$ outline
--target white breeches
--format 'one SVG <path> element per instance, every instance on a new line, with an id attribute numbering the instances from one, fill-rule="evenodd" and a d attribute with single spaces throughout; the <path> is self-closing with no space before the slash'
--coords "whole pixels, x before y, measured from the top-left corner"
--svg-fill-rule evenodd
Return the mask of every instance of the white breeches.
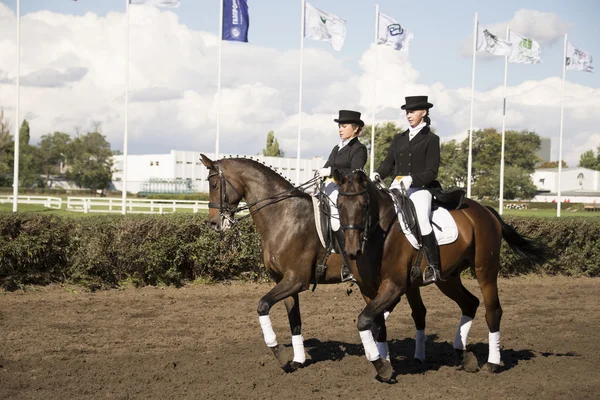
<path id="1" fill-rule="evenodd" d="M 428 190 L 420 188 L 409 188 L 408 191 L 409 197 L 414 204 L 415 209 L 417 216 L 418 222 L 422 235 L 427 235 L 432 232 L 432 228 L 430 220 L 431 213 L 432 195 Z"/>
<path id="2" fill-rule="evenodd" d="M 340 227 L 339 217 L 339 213 L 337 207 L 337 200 L 339 192 L 339 185 L 332 180 L 327 179 L 325 185 L 324 191 L 326 195 L 330 197 L 331 219 L 331 226 L 333 231 L 338 231 Z"/>

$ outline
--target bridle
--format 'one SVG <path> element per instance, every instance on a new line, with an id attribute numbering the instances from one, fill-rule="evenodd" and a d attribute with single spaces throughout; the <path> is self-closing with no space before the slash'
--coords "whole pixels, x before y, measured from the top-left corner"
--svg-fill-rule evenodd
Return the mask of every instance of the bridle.
<path id="1" fill-rule="evenodd" d="M 247 209 L 248 206 L 238 207 L 233 207 L 229 202 L 229 197 L 226 188 L 226 184 L 229 184 L 237 195 L 241 198 L 243 197 L 225 176 L 221 166 L 220 161 L 217 161 L 217 172 L 214 172 L 208 175 L 207 180 L 217 175 L 219 176 L 219 203 L 209 202 L 208 205 L 209 208 L 218 209 L 222 224 L 226 221 L 231 224 L 235 224 L 237 222 L 234 217 L 235 213 L 242 210 Z"/>
<path id="2" fill-rule="evenodd" d="M 366 198 L 366 202 L 363 208 L 365 215 L 363 224 L 350 224 L 340 227 L 345 232 L 349 230 L 355 230 L 362 234 L 360 238 L 360 244 L 361 252 L 364 253 L 364 249 L 370 233 L 371 220 L 370 209 L 370 197 L 367 192 L 367 188 L 363 188 L 365 189 L 355 192 L 345 192 L 339 191 L 338 196 L 342 196 L 351 197 L 367 194 Z"/>

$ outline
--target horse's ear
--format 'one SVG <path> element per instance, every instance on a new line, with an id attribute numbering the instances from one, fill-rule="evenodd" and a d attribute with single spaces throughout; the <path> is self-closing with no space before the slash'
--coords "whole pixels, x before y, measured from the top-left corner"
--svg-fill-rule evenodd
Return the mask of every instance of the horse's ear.
<path id="1" fill-rule="evenodd" d="M 201 154 L 201 160 L 204 165 L 209 169 L 214 169 L 214 162 L 208 158 L 208 157 L 203 154 Z"/>
<path id="2" fill-rule="evenodd" d="M 356 172 L 357 178 L 357 182 L 362 186 L 367 186 L 368 180 L 369 180 L 365 172 L 361 170 L 360 170 Z"/>
<path id="3" fill-rule="evenodd" d="M 338 169 L 333 169 L 332 176 L 335 182 L 336 182 L 341 185 L 343 177 L 341 173 Z"/>

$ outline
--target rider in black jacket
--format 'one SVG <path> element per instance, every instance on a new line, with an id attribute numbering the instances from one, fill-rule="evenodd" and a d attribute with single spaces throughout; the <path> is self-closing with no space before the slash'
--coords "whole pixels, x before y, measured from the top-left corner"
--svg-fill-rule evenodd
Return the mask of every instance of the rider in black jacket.
<path id="1" fill-rule="evenodd" d="M 405 111 L 410 126 L 409 129 L 395 136 L 389 149 L 386 157 L 374 173 L 371 179 L 385 178 L 392 174 L 396 177 L 390 187 L 391 191 L 400 190 L 401 183 L 403 183 L 414 205 L 422 238 L 422 242 L 428 263 L 423 275 L 423 284 L 426 285 L 441 280 L 439 250 L 437 241 L 430 222 L 432 199 L 431 193 L 426 189 L 439 185 L 436 180 L 440 161 L 440 141 L 438 136 L 431 132 L 430 127 L 429 109 L 433 107 L 426 96 L 406 97 L 406 104 L 401 107 Z"/>
<path id="2" fill-rule="evenodd" d="M 333 169 L 338 169 L 344 176 L 356 169 L 362 169 L 366 163 L 367 159 L 367 148 L 358 139 L 364 124 L 361 119 L 361 113 L 349 110 L 340 110 L 338 118 L 333 120 L 338 123 L 338 128 L 340 139 L 340 143 L 334 147 L 324 167 L 319 170 L 319 177 L 326 178 L 325 193 L 330 197 L 331 215 L 331 224 L 334 236 L 338 244 L 340 254 L 342 254 L 343 265 L 342 272 L 342 281 L 347 281 L 353 279 L 351 272 L 346 264 L 345 257 L 342 253 L 344 248 L 344 233 L 340 229 L 339 216 L 336 204 L 339 191 L 339 185 L 330 178 Z"/>

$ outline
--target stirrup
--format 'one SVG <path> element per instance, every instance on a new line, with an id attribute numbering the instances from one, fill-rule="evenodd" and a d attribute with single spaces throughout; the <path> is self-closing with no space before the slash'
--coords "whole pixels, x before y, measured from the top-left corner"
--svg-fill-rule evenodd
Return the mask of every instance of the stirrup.
<path id="1" fill-rule="evenodd" d="M 440 268 L 436 266 L 432 265 L 427 265 L 424 270 L 423 275 L 423 282 L 422 286 L 424 286 L 440 281 L 445 281 L 445 279 L 442 279 L 441 274 Z"/>
<path id="2" fill-rule="evenodd" d="M 343 266 L 341 270 L 341 283 L 349 281 L 356 282 L 356 280 L 350 270 L 347 266 Z M 347 271 L 347 273 L 344 272 Z"/>

